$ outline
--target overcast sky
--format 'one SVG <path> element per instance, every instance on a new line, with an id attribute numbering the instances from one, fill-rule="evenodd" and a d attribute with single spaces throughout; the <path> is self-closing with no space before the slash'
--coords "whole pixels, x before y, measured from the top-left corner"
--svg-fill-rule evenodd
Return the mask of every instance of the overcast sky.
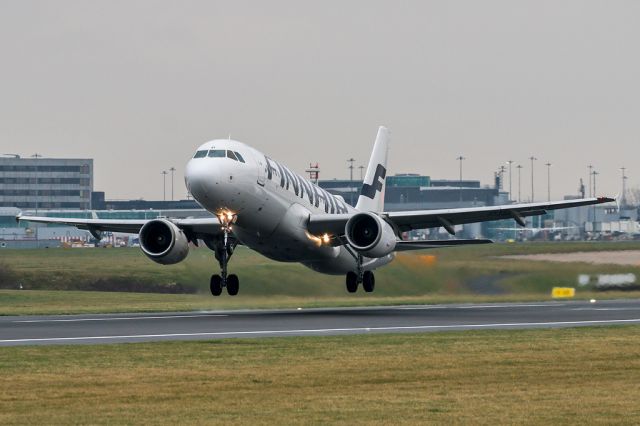
<path id="1" fill-rule="evenodd" d="M 390 173 L 415 172 L 438 178 L 458 179 L 457 155 L 465 155 L 464 176 L 490 184 L 495 170 L 510 159 L 522 164 L 522 198 L 530 197 L 530 155 L 536 155 L 536 199 L 546 199 L 546 162 L 552 162 L 552 198 L 576 193 L 581 176 L 586 179 L 588 163 L 598 170 L 598 193 L 614 195 L 621 191 L 620 166 L 628 166 L 629 186 L 640 186 L 640 1 L 632 1 L 296 1 L 52 1 L 0 0 L 0 153 L 39 154 L 55 157 L 90 157 L 95 159 L 95 189 L 107 191 L 107 198 L 162 198 L 162 170 L 176 166 L 176 196 L 184 197 L 183 168 L 197 146 L 206 140 L 229 136 L 252 145 L 303 174 L 310 161 L 321 163 L 321 178 L 348 177 L 347 158 L 357 158 L 356 165 L 366 165 L 378 125 L 387 125 L 392 131 Z M 513 189 L 517 192 L 517 172 L 513 168 Z"/>

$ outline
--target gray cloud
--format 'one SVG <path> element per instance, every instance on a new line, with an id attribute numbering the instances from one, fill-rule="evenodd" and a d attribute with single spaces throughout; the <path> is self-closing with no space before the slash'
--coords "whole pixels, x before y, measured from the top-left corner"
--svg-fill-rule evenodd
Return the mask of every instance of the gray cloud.
<path id="1" fill-rule="evenodd" d="M 639 158 L 640 110 L 640 60 L 638 54 L 640 3 L 632 1 L 473 1 L 351 2 L 73 1 L 4 1 L 0 3 L 0 142 L 3 152 L 96 158 L 96 187 L 114 198 L 160 198 L 163 192 L 160 171 L 175 165 L 180 177 L 185 163 L 202 141 L 229 135 L 250 144 L 302 172 L 310 161 L 320 162 L 323 178 L 348 176 L 346 159 L 352 156 L 365 165 L 378 124 L 392 129 L 391 172 L 418 172 L 441 178 L 457 178 L 456 155 L 466 155 L 465 175 L 490 183 L 493 171 L 510 158 L 524 164 L 523 194 L 529 194 L 529 155 L 540 158 L 536 167 L 537 199 L 546 195 L 546 173 L 542 163 L 553 162 L 553 198 L 576 192 L 579 177 L 586 177 L 586 164 L 593 163 L 599 172 L 598 191 L 614 194 L 620 191 L 620 165 L 628 166 L 631 186 L 640 183 L 635 159 Z"/>

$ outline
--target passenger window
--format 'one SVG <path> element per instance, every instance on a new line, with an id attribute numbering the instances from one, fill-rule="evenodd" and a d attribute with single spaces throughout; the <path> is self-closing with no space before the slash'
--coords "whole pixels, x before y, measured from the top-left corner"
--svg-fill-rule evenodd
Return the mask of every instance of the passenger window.
<path id="1" fill-rule="evenodd" d="M 220 158 L 224 158 L 225 156 L 225 150 L 210 150 L 208 154 L 208 157 Z"/>
<path id="2" fill-rule="evenodd" d="M 196 152 L 193 158 L 202 158 L 207 156 L 207 150 L 201 150 Z"/>
<path id="3" fill-rule="evenodd" d="M 245 163 L 245 161 L 241 155 L 240 153 L 236 152 L 235 153 L 236 156 L 240 162 Z"/>
<path id="4" fill-rule="evenodd" d="M 227 150 L 227 157 L 236 161 L 238 161 L 238 160 L 235 155 L 233 151 Z"/>

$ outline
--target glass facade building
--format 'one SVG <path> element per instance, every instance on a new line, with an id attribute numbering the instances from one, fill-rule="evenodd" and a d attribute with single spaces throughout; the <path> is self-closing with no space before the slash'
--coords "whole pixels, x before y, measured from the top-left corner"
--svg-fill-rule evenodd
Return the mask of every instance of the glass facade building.
<path id="1" fill-rule="evenodd" d="M 93 159 L 71 159 L 0 157 L 0 207 L 15 207 L 21 209 L 91 209 L 91 195 L 93 188 Z"/>

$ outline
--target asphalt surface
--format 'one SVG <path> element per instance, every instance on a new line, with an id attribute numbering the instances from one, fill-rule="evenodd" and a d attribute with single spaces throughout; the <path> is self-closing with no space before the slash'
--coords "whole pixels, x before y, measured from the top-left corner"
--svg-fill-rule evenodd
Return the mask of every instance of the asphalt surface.
<path id="1" fill-rule="evenodd" d="M 372 333 L 430 332 L 450 330 L 515 329 L 640 324 L 640 300 L 616 300 L 618 301 L 516 303 L 437 305 L 290 310 L 268 310 L 135 314 L 0 317 L 0 346 L 67 344 L 97 344 L 154 341 L 271 337 L 278 336 L 317 336 Z"/>

